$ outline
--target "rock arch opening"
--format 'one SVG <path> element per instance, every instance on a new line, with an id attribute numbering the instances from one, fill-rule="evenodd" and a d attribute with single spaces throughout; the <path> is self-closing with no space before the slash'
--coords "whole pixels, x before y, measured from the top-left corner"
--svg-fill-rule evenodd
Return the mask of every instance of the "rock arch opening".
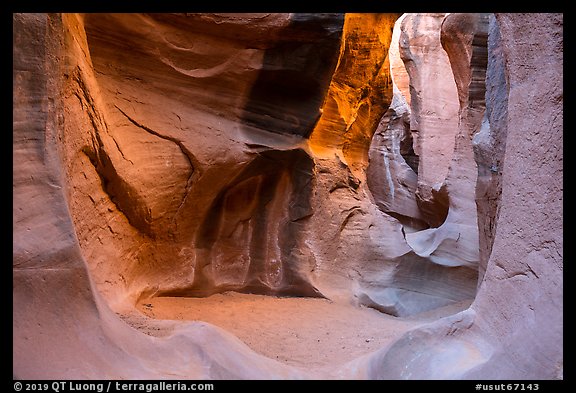
<path id="1" fill-rule="evenodd" d="M 13 235 L 13 376 L 19 379 L 210 379 L 351 379 L 562 379 L 562 162 L 562 14 L 349 14 L 345 15 L 235 14 L 39 14 L 13 14 Z M 266 84 L 288 89 L 310 63 L 305 57 L 317 45 L 338 49 L 336 65 L 327 60 L 318 83 L 290 92 L 289 115 L 266 121 L 282 103 L 280 90 L 265 104 Z M 393 24 L 400 30 L 395 62 Z M 195 297 L 161 295 L 200 290 Z"/>
<path id="2" fill-rule="evenodd" d="M 240 331 L 222 314 L 227 301 L 241 314 L 260 310 L 258 318 L 274 318 L 287 323 L 281 312 L 305 310 L 315 322 L 308 331 L 328 329 L 327 320 L 367 318 L 366 336 L 358 335 L 361 351 L 340 351 L 354 356 L 383 346 L 405 329 L 466 309 L 476 296 L 480 255 L 477 196 L 479 150 L 472 142 L 484 122 L 488 14 L 185 14 L 64 14 L 62 23 L 67 27 L 64 111 L 61 154 L 68 181 L 68 200 L 76 232 L 93 280 L 111 307 L 131 324 L 138 325 L 143 314 L 156 319 L 210 320 L 251 341 L 246 329 Z M 397 324 L 396 334 L 378 336 L 381 325 Z M 313 344 L 333 345 L 339 332 L 332 337 L 315 337 Z M 319 310 L 338 310 L 329 319 L 313 312 L 315 300 Z M 343 337 L 358 330 L 352 325 L 339 327 Z M 202 308 L 202 304 L 223 307 L 220 311 Z M 254 298 L 268 306 L 259 310 Z M 300 303 L 289 303 L 289 298 L 303 298 Z M 263 295 L 278 300 L 278 307 Z"/>
<path id="3" fill-rule="evenodd" d="M 469 105 L 465 79 L 471 76 L 460 71 L 473 68 L 475 81 L 482 81 L 478 47 L 486 48 L 485 15 L 476 15 L 465 31 L 442 32 L 447 20 L 458 17 L 444 14 L 251 15 L 86 15 L 78 20 L 85 30 L 92 69 L 75 69 L 81 106 L 90 108 L 91 144 L 86 149 L 97 172 L 108 181 L 101 197 L 114 203 L 101 215 L 104 222 L 127 220 L 123 238 L 112 224 L 104 236 L 89 237 L 99 223 L 87 224 L 83 215 L 75 215 L 98 286 L 124 310 L 135 303 L 148 315 L 168 317 L 158 306 L 173 298 L 204 298 L 230 292 L 288 297 L 312 297 L 369 308 L 394 317 L 407 317 L 437 310 L 440 315 L 466 308 L 474 298 L 478 279 L 478 228 L 475 202 L 476 168 L 470 139 L 480 124 L 466 117 L 473 109 L 482 111 L 481 84 L 473 85 L 475 108 Z M 101 268 L 103 262 L 92 261 L 97 249 L 109 242 L 119 247 L 114 258 L 126 261 L 124 266 Z M 463 59 L 450 45 L 470 49 L 472 55 Z"/>
<path id="4" fill-rule="evenodd" d="M 98 224 L 79 223 L 86 217 L 75 214 L 80 228 L 85 227 L 88 260 L 105 241 L 119 246 L 115 258 L 128 258 L 125 267 L 104 267 L 91 261 L 93 272 L 106 297 L 121 297 L 126 304 L 151 297 L 204 297 L 228 291 L 281 296 L 311 296 L 350 302 L 396 316 L 404 317 L 459 303 L 468 304 L 474 297 L 477 282 L 478 236 L 475 200 L 476 168 L 470 140 L 479 122 L 463 124 L 471 110 L 462 87 L 469 76 L 452 73 L 475 66 L 475 80 L 481 80 L 477 46 L 486 47 L 486 36 L 478 33 L 485 26 L 473 21 L 464 39 L 453 32 L 441 37 L 447 14 L 333 14 L 191 15 L 102 15 L 85 15 L 77 20 L 87 34 L 86 48 L 92 68 L 74 70 L 79 83 L 74 94 L 89 114 L 91 142 L 86 149 L 97 172 L 107 180 L 103 196 L 115 205 L 102 215 L 104 220 L 127 220 L 130 232 L 121 239 L 111 224 L 105 237 L 88 238 Z M 457 52 L 446 51 L 451 41 L 471 49 L 472 55 L 462 60 Z M 476 108 L 482 109 L 481 86 L 474 89 Z M 308 83 L 312 73 L 317 76 L 313 85 Z"/>

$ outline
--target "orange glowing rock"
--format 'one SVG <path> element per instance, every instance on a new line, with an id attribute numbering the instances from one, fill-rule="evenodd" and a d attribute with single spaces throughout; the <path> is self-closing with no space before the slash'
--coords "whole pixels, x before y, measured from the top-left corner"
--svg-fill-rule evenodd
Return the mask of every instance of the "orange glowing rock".
<path id="1" fill-rule="evenodd" d="M 313 153 L 320 157 L 333 157 L 335 153 L 346 163 L 352 166 L 356 163 L 365 163 L 370 142 L 379 120 L 387 109 L 392 99 L 392 86 L 388 54 L 394 24 L 399 15 L 395 14 L 346 14 L 339 61 L 333 76 L 322 110 L 322 114 L 309 139 L 309 145 Z"/>

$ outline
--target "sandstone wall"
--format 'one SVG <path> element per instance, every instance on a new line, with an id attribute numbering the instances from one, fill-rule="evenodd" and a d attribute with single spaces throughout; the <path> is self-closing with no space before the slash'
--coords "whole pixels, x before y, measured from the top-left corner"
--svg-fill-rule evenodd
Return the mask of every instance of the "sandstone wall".
<path id="1" fill-rule="evenodd" d="M 553 14 L 405 14 L 393 28 L 400 14 L 14 14 L 13 233 L 13 376 L 20 378 L 392 378 L 552 379 L 562 377 L 562 274 L 563 16 Z M 468 309 L 409 332 L 386 348 L 333 370 L 299 370 L 256 354 L 231 334 L 202 322 L 179 325 L 167 338 L 156 339 L 131 329 L 113 311 L 130 312 L 138 297 L 154 295 L 204 296 L 226 290 L 295 296 L 320 296 L 401 316 L 475 299 Z"/>
<path id="2" fill-rule="evenodd" d="M 482 210 L 492 212 L 484 220 L 495 223 L 494 228 L 483 235 L 492 246 L 475 301 L 469 309 L 409 332 L 389 347 L 354 365 L 356 370 L 361 370 L 369 378 L 437 379 L 563 379 L 563 282 L 562 225 L 563 179 L 563 114 L 562 110 L 563 18 L 561 14 L 498 14 L 490 21 L 487 84 L 488 90 L 488 119 L 492 119 L 494 140 L 506 140 L 504 156 L 500 159 L 502 178 L 496 181 L 491 193 L 501 187 L 502 192 L 498 206 Z M 466 26 L 468 17 L 455 15 L 450 28 Z M 495 96 L 505 91 L 508 84 L 507 97 L 495 100 Z M 474 53 L 470 48 L 460 54 Z"/>

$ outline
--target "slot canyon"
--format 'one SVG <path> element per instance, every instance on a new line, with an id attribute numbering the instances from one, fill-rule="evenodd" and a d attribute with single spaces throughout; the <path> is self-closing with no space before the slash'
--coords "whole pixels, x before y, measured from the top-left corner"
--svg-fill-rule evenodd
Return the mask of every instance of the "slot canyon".
<path id="1" fill-rule="evenodd" d="M 21 13 L 12 15 L 13 43 L 13 378 L 20 379 L 403 379 L 563 380 L 563 14 L 452 13 L 128 14 Z"/>

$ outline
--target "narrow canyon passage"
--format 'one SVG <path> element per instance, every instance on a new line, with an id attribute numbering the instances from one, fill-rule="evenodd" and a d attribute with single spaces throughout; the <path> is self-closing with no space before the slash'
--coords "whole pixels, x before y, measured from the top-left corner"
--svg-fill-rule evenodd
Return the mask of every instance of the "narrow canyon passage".
<path id="1" fill-rule="evenodd" d="M 563 14 L 440 13 L 124 13 L 13 14 L 13 376 L 24 379 L 563 379 L 563 272 L 562 237 L 563 23 Z"/>
<path id="2" fill-rule="evenodd" d="M 404 175 L 434 189 L 417 165 L 441 167 L 437 162 L 426 162 L 442 155 L 447 173 L 457 131 L 458 97 L 448 58 L 440 44 L 440 27 L 445 15 L 409 15 L 398 21 L 394 15 L 349 15 L 341 22 L 338 17 L 292 16 L 289 24 L 280 31 L 285 38 L 264 51 L 263 64 L 242 108 L 243 133 L 254 157 L 249 158 L 214 195 L 192 241 L 196 248 L 193 281 L 178 287 L 151 291 L 152 297 L 139 298 L 137 309 L 156 320 L 199 321 L 211 323 L 233 334 L 258 353 L 293 366 L 314 368 L 347 363 L 384 347 L 413 328 L 468 308 L 473 299 L 476 285 L 475 250 L 448 246 L 443 234 L 434 237 L 432 249 L 448 249 L 438 256 L 416 254 L 420 248 L 432 248 L 429 244 L 413 246 L 407 241 L 432 225 L 439 226 L 446 221 L 450 207 L 448 196 L 472 202 L 475 176 L 419 202 L 417 189 L 406 187 L 403 179 L 394 185 L 401 167 Z M 405 39 L 418 40 L 418 34 L 426 34 L 432 39 L 422 53 L 437 52 L 438 60 L 411 70 L 412 77 L 440 70 L 448 75 L 440 81 L 430 80 L 414 98 L 415 103 L 423 95 L 420 113 L 433 109 L 437 115 L 451 120 L 443 129 L 425 126 L 401 128 L 384 111 L 394 99 L 404 103 L 401 109 L 397 103 L 393 110 L 411 112 L 405 101 L 410 72 L 403 67 L 399 44 L 402 33 Z M 475 239 L 475 208 L 458 215 L 457 240 Z M 146 333 L 161 334 L 149 326 L 155 323 L 123 310 L 122 318 Z M 373 237 L 386 238 L 386 231 L 393 228 L 403 234 L 381 246 L 365 240 L 365 231 L 372 226 Z M 395 145 L 403 142 L 408 153 L 414 155 L 414 144 L 419 142 L 421 159 L 412 160 L 412 169 Z M 182 133 L 182 140 L 189 140 L 188 155 L 195 157 L 194 171 L 203 168 L 201 155 L 190 137 Z M 88 26 L 88 33 L 94 35 L 92 52 L 100 68 L 101 35 Z M 402 32 L 402 24 L 419 23 L 431 31 Z M 307 137 L 295 148 L 281 138 L 295 134 Z M 329 67 L 330 73 L 311 84 L 309 73 Z M 325 279 L 336 265 L 341 269 L 339 282 L 331 283 Z M 440 142 L 411 137 L 411 133 L 433 133 Z M 429 106 L 439 98 L 452 105 L 449 110 Z M 303 42 L 288 40 L 291 34 L 309 33 Z M 373 256 L 357 254 L 361 241 Z M 337 262 L 322 261 L 322 252 L 331 253 Z M 321 235 L 332 232 L 332 242 L 340 243 L 338 249 Z M 309 51 L 323 42 L 321 55 Z M 375 209 L 370 200 L 374 195 L 382 212 Z M 339 59 L 322 64 L 317 62 L 337 55 Z M 439 93 L 434 90 L 446 84 L 452 88 Z M 190 212 L 184 197 L 179 209 Z M 412 46 L 412 57 L 423 56 Z M 471 191 L 464 198 L 459 195 L 467 187 Z M 376 143 L 371 139 L 374 132 L 381 138 Z M 220 174 L 225 174 L 229 168 L 223 164 Z M 341 30 L 340 43 L 333 35 Z M 372 272 L 364 264 L 371 259 Z M 337 200 L 341 206 L 330 208 Z M 109 37 L 103 44 L 110 48 Z M 465 223 L 473 229 L 461 229 Z M 397 87 L 394 79 L 405 85 Z M 184 221 L 184 214 L 174 218 Z"/>

